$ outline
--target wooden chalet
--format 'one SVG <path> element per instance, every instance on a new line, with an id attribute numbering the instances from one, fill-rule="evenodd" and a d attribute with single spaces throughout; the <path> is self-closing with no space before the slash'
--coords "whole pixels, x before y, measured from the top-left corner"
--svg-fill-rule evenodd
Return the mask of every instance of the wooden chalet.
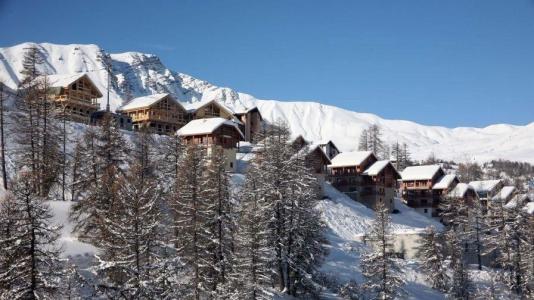
<path id="1" fill-rule="evenodd" d="M 53 99 L 56 109 L 64 113 L 69 120 L 82 123 L 89 124 L 91 115 L 99 109 L 98 99 L 103 96 L 101 92 L 87 74 L 83 73 L 77 74 L 67 74 L 47 75 L 40 76 L 35 80 L 42 83 L 46 80 L 48 87 L 48 95 Z"/>
<path id="2" fill-rule="evenodd" d="M 329 172 L 328 179 L 333 186 L 353 199 L 373 209 L 378 201 L 383 202 L 391 211 L 394 206 L 393 201 L 395 194 L 397 179 L 401 177 L 389 161 L 379 161 L 371 151 L 341 152 L 331 160 L 332 164 L 328 166 Z"/>
<path id="3" fill-rule="evenodd" d="M 130 117 L 132 121 L 134 131 L 145 130 L 160 134 L 171 134 L 175 132 L 180 128 L 186 124 L 187 111 L 176 99 L 169 94 L 156 94 L 135 98 L 131 100 L 120 108 L 118 112 L 126 115 Z"/>
<path id="4" fill-rule="evenodd" d="M 312 171 L 315 176 L 322 180 L 324 180 L 327 174 L 328 168 L 327 168 L 331 163 L 330 159 L 326 155 L 317 143 L 316 145 L 311 145 L 307 146 L 307 145 L 298 152 L 298 155 L 303 155 L 305 159 L 307 165 Z"/>
<path id="5" fill-rule="evenodd" d="M 401 174 L 402 179 L 400 188 L 403 200 L 407 205 L 428 216 L 433 217 L 439 217 L 439 205 L 443 199 L 451 191 L 455 188 L 459 181 L 455 175 L 446 175 L 442 168 L 438 165 L 425 165 L 421 166 L 415 166 L 407 167 Z"/>
<path id="6" fill-rule="evenodd" d="M 319 144 L 324 153 L 326 154 L 329 159 L 333 159 L 334 157 L 340 153 L 340 151 L 334 143 L 330 140 L 326 141 L 324 141 Z"/>
<path id="7" fill-rule="evenodd" d="M 234 120 L 239 121 L 235 117 L 233 111 L 218 101 L 214 100 L 209 101 L 202 101 L 191 103 L 183 104 L 187 111 L 189 115 L 189 120 L 211 118 L 221 118 L 229 120 Z"/>
<path id="8" fill-rule="evenodd" d="M 487 207 L 488 203 L 488 200 L 492 199 L 504 186 L 503 180 L 498 179 L 496 180 L 488 180 L 472 181 L 468 184 L 473 187 L 477 194 L 483 206 Z"/>
<path id="9" fill-rule="evenodd" d="M 297 137 L 293 139 L 290 143 L 292 148 L 298 151 L 299 150 L 310 144 L 310 142 L 305 139 L 304 138 L 302 135 L 298 135 Z"/>
<path id="10" fill-rule="evenodd" d="M 478 196 L 476 192 L 473 187 L 468 184 L 464 183 L 458 183 L 457 185 L 448 192 L 447 197 L 453 199 L 460 200 L 459 202 L 469 206 L 473 206 L 475 203 L 475 201 L 478 201 Z"/>
<path id="11" fill-rule="evenodd" d="M 260 132 L 262 124 L 263 119 L 261 114 L 256 106 L 245 110 L 239 111 L 234 112 L 234 116 L 243 124 L 240 124 L 240 128 L 244 134 L 245 138 L 244 141 L 248 142 L 252 142 L 257 134 Z"/>
<path id="12" fill-rule="evenodd" d="M 237 143 L 245 137 L 235 122 L 222 118 L 208 118 L 192 120 L 176 132 L 184 140 L 185 144 L 201 145 L 207 150 L 208 156 L 215 148 L 223 151 L 227 164 L 227 170 L 235 171 L 236 166 L 235 159 L 236 161 Z"/>

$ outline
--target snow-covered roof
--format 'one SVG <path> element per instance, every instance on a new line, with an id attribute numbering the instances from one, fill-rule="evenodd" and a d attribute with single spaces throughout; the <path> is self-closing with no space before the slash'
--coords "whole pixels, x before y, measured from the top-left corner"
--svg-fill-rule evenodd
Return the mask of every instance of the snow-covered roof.
<path id="1" fill-rule="evenodd" d="M 160 94 L 156 94 L 145 96 L 135 98 L 131 100 L 121 107 L 119 108 L 122 110 L 135 109 L 139 108 L 148 107 L 156 103 L 167 96 L 171 95 L 167 93 L 162 93 Z M 175 99 L 171 97 L 176 103 L 180 105 Z"/>
<path id="2" fill-rule="evenodd" d="M 39 76 L 34 80 L 41 80 L 46 77 L 49 86 L 52 87 L 66 87 L 86 75 L 86 73 L 76 73 L 72 74 L 65 74 L 43 75 Z"/>
<path id="3" fill-rule="evenodd" d="M 469 184 L 474 188 L 476 192 L 487 192 L 493 190 L 497 185 L 501 183 L 500 179 L 496 180 L 487 180 L 475 181 L 471 181 Z"/>
<path id="4" fill-rule="evenodd" d="M 510 209 L 516 208 L 518 203 L 523 203 L 530 200 L 528 195 L 526 194 L 519 194 L 515 196 L 503 207 Z M 534 202 L 528 202 L 530 203 L 534 203 Z M 528 206 L 528 203 L 527 204 Z"/>
<path id="5" fill-rule="evenodd" d="M 507 199 L 515 192 L 516 188 L 513 186 L 505 186 L 491 199 L 494 201 L 503 201 Z"/>
<path id="6" fill-rule="evenodd" d="M 362 173 L 363 175 L 374 176 L 378 175 L 390 162 L 389 160 L 379 160 L 381 161 L 377 161 L 374 163 Z"/>
<path id="7" fill-rule="evenodd" d="M 455 179 L 457 179 L 456 175 L 450 174 L 449 174 L 442 176 L 434 185 L 432 188 L 433 189 L 445 189 L 449 188 Z"/>
<path id="8" fill-rule="evenodd" d="M 327 161 L 328 166 L 330 163 L 331 165 L 331 161 L 323 150 L 320 146 L 319 144 L 310 144 L 306 146 L 305 146 L 297 152 L 299 154 L 297 155 L 302 155 L 304 156 L 310 154 L 315 151 L 317 150 L 321 152 L 321 153 Z"/>
<path id="9" fill-rule="evenodd" d="M 226 112 L 232 115 L 234 114 L 234 113 L 232 109 L 218 101 L 211 99 L 213 100 L 205 100 L 193 102 L 192 103 L 188 102 L 183 102 L 181 103 L 184 108 L 189 112 L 194 112 L 203 107 L 208 105 L 212 103 L 218 106 L 223 110 L 228 111 Z"/>
<path id="10" fill-rule="evenodd" d="M 406 168 L 401 174 L 402 180 L 406 181 L 413 180 L 428 180 L 432 179 L 435 175 L 441 168 L 439 165 L 425 165 L 421 166 L 411 166 Z"/>
<path id="11" fill-rule="evenodd" d="M 177 131 L 178 135 L 183 136 L 197 135 L 208 134 L 212 133 L 216 130 L 223 125 L 228 125 L 234 127 L 239 133 L 243 138 L 244 136 L 240 130 L 238 126 L 235 122 L 219 117 L 214 118 L 209 118 L 199 119 L 193 120 L 188 123 Z"/>
<path id="12" fill-rule="evenodd" d="M 458 183 L 448 194 L 449 197 L 456 198 L 461 198 L 465 197 L 466 193 L 470 190 L 474 191 L 473 187 L 466 183 Z"/>
<path id="13" fill-rule="evenodd" d="M 355 151 L 353 152 L 346 152 L 340 153 L 333 158 L 330 167 L 335 167 L 356 166 L 361 165 L 365 160 L 373 154 L 371 151 Z"/>

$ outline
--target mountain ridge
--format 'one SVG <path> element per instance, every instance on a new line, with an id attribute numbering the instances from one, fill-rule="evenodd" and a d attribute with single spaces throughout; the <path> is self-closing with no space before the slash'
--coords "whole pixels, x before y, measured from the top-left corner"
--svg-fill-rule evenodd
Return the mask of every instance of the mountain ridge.
<path id="1" fill-rule="evenodd" d="M 461 127 L 451 128 L 433 125 L 423 125 L 412 121 L 384 119 L 375 114 L 356 112 L 315 101 L 283 101 L 258 99 L 249 94 L 239 92 L 227 87 L 218 87 L 206 81 L 167 68 L 157 55 L 131 51 L 120 53 L 109 53 L 112 60 L 113 70 L 112 86 L 110 94 L 110 106 L 115 109 L 124 103 L 123 99 L 156 93 L 171 93 L 181 101 L 192 102 L 215 99 L 235 109 L 257 105 L 266 120 L 271 122 L 280 119 L 288 123 L 293 135 L 301 135 L 314 142 L 333 140 L 343 152 L 356 149 L 361 131 L 372 124 L 379 124 L 383 130 L 383 139 L 390 143 L 396 142 L 407 143 L 415 159 L 421 160 L 432 154 L 439 158 L 458 161 L 475 161 L 482 162 L 494 159 L 506 159 L 534 163 L 534 122 L 524 125 L 494 124 L 483 127 Z M 103 92 L 106 88 L 107 76 L 103 65 L 97 58 L 99 52 L 103 51 L 97 44 L 75 44 L 61 45 L 49 43 L 24 43 L 8 47 L 0 48 L 0 79 L 8 88 L 15 89 L 20 81 L 24 48 L 35 45 L 42 51 L 45 62 L 41 67 L 43 74 L 52 74 L 86 72 Z M 105 107 L 105 96 L 100 104 Z"/>

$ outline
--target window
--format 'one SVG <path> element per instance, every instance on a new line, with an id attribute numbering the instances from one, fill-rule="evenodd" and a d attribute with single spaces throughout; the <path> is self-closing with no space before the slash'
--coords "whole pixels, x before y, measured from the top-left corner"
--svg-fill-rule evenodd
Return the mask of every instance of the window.
<path id="1" fill-rule="evenodd" d="M 230 162 L 230 168 L 233 168 L 233 162 Z"/>
<path id="2" fill-rule="evenodd" d="M 424 211 L 424 213 L 428 213 L 428 209 L 425 208 Z"/>

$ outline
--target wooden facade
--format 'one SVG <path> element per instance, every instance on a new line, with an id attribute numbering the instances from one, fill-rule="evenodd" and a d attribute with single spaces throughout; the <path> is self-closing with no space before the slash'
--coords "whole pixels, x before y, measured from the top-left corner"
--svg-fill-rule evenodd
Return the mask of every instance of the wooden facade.
<path id="1" fill-rule="evenodd" d="M 221 104 L 214 100 L 208 102 L 201 106 L 195 109 L 190 112 L 190 120 L 196 119 L 213 118 L 218 117 L 230 120 L 234 119 L 234 115 L 232 111 L 225 107 Z"/>
<path id="2" fill-rule="evenodd" d="M 165 94 L 160 97 L 154 97 L 153 101 L 143 101 L 143 99 L 137 98 L 132 100 L 120 109 L 121 113 L 125 114 L 131 118 L 133 124 L 132 126 L 134 131 L 146 130 L 160 134 L 173 134 L 180 128 L 186 124 L 187 113 L 183 106 L 176 101 L 170 94 Z M 138 105 L 133 101 L 136 101 L 140 104 Z"/>
<path id="3" fill-rule="evenodd" d="M 336 145 L 331 141 L 327 141 L 327 142 L 320 143 L 320 146 L 323 151 L 327 156 L 329 159 L 333 159 L 334 157 L 340 153 L 340 152 Z"/>
<path id="4" fill-rule="evenodd" d="M 397 181 L 400 177 L 400 175 L 389 161 L 378 161 L 375 155 L 371 153 L 360 162 L 355 163 L 352 165 L 333 166 L 329 167 L 329 172 L 328 179 L 335 188 L 344 193 L 353 199 L 365 205 L 370 208 L 375 209 L 377 202 L 383 202 L 390 211 L 395 207 L 393 202 L 397 185 Z M 333 164 L 335 161 L 335 156 L 333 160 Z M 377 170 L 372 172 L 369 170 Z M 383 166 L 376 168 L 379 165 Z"/>
<path id="5" fill-rule="evenodd" d="M 439 166 L 434 173 L 424 178 L 415 179 L 415 180 L 403 178 L 400 188 L 403 200 L 407 205 L 428 216 L 433 217 L 439 217 L 439 205 L 446 194 L 454 186 L 443 189 L 433 189 L 434 185 L 446 174 Z M 429 166 L 421 166 L 425 168 Z M 418 168 L 417 167 L 410 167 L 412 168 Z"/>
<path id="6" fill-rule="evenodd" d="M 260 132 L 261 128 L 262 121 L 262 117 L 257 107 L 255 107 L 245 112 L 239 113 L 234 114 L 237 119 L 242 123 L 240 126 L 242 131 L 244 134 L 246 142 L 252 142 L 257 134 Z"/>
<path id="7" fill-rule="evenodd" d="M 102 94 L 86 73 L 80 75 L 49 75 L 46 80 L 48 81 L 50 86 L 49 95 L 54 101 L 56 109 L 66 114 L 67 118 L 75 122 L 89 124 L 91 115 L 99 109 L 98 98 L 102 98 Z"/>
<path id="8" fill-rule="evenodd" d="M 243 137 L 242 132 L 238 129 L 237 125 L 225 119 L 219 118 L 209 118 L 207 119 L 198 119 L 190 122 L 179 130 L 178 133 L 186 145 L 199 145 L 205 150 L 208 156 L 217 151 L 222 151 L 225 158 L 225 166 L 228 171 L 236 171 L 236 162 L 237 144 Z"/>

